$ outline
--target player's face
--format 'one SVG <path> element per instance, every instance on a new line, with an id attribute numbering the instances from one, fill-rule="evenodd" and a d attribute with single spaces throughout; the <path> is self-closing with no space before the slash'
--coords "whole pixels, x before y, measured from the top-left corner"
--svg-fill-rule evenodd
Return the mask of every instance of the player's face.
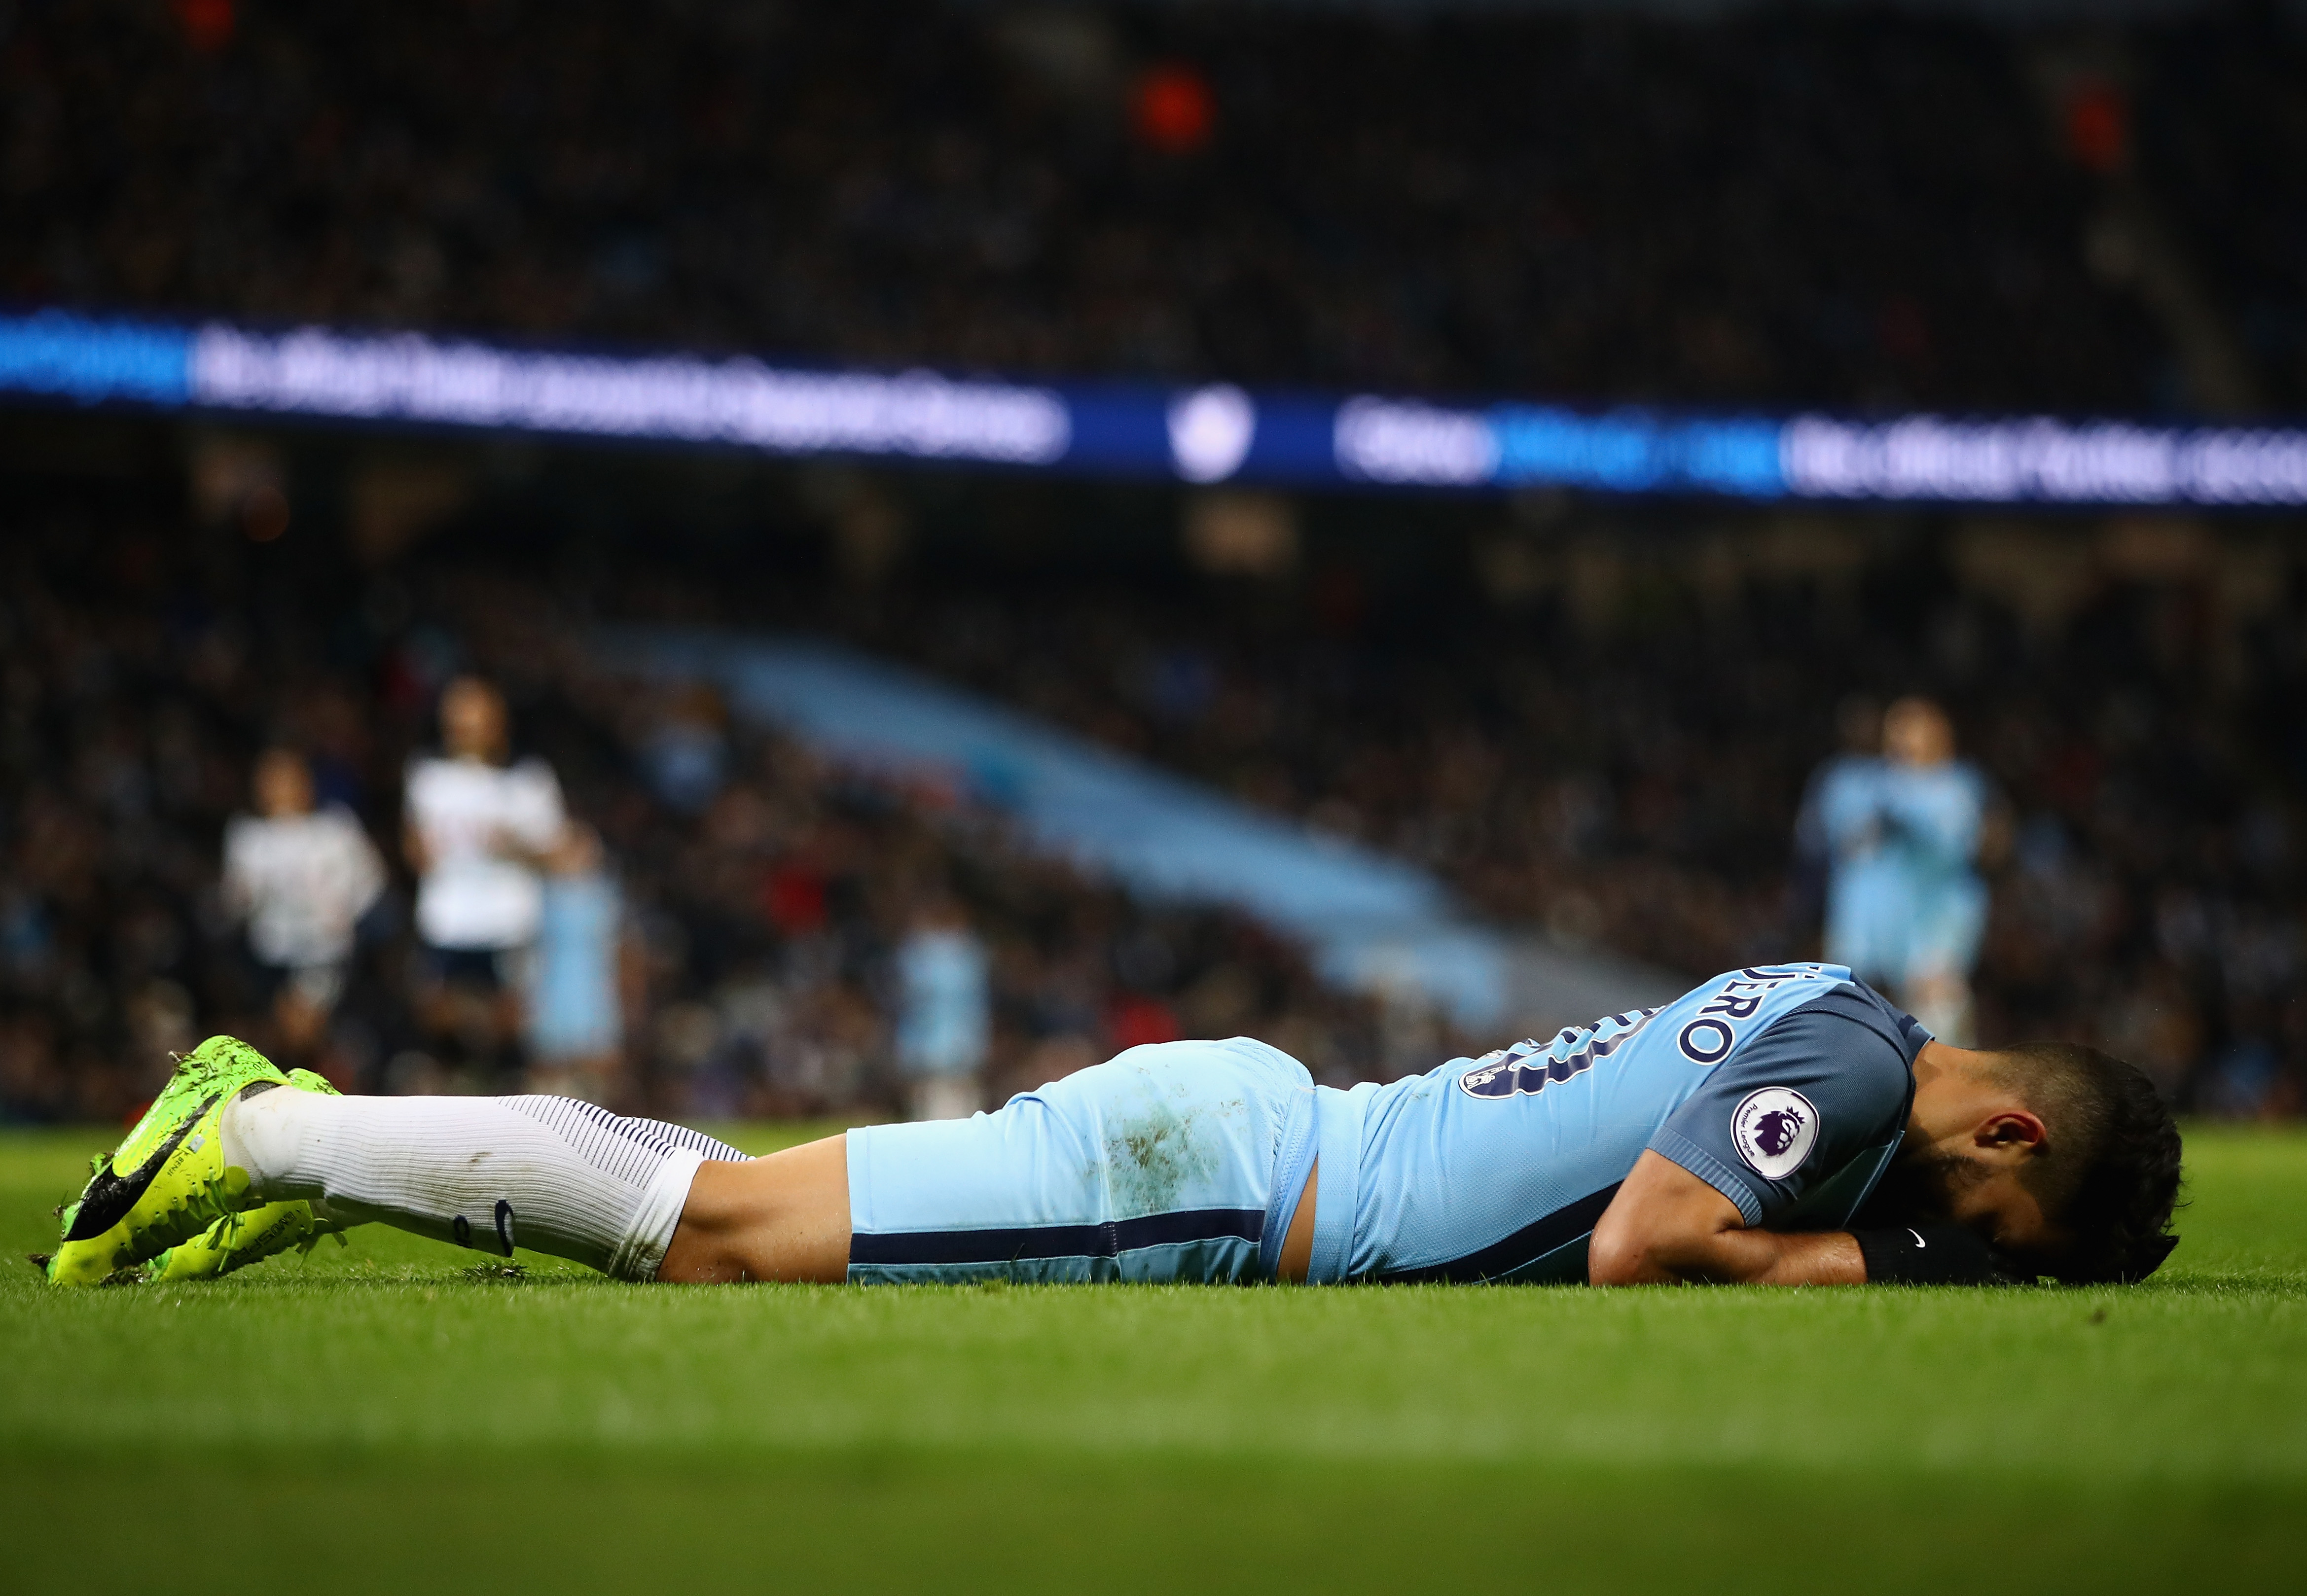
<path id="1" fill-rule="evenodd" d="M 1893 705 L 1884 719 L 1884 749 L 1895 761 L 1914 766 L 1931 766 L 1951 759 L 1954 751 L 1952 726 L 1938 706 L 1925 699 L 1908 699 Z"/>
<path id="2" fill-rule="evenodd" d="M 2064 1230 L 2045 1208 L 2039 1197 L 2009 1166 L 1967 1160 L 1976 1168 L 1949 1180 L 1945 1199 L 1949 1219 L 1975 1232 L 2004 1255 L 2048 1269 L 2065 1244 Z"/>
<path id="3" fill-rule="evenodd" d="M 494 758 L 504 738 L 504 707 L 493 691 L 485 684 L 467 680 L 454 683 L 443 697 L 441 714 L 444 743 L 451 753 L 461 758 Z"/>
<path id="4" fill-rule="evenodd" d="M 303 760 L 287 752 L 275 751 L 263 758 L 257 766 L 253 785 L 258 807 L 262 813 L 275 818 L 303 814 L 313 807 L 311 775 Z"/>
<path id="5" fill-rule="evenodd" d="M 2014 1260 L 2048 1272 L 2066 1243 L 2065 1231 L 2010 1164 L 1974 1154 L 1934 1150 L 1901 1162 L 1886 1180 L 1886 1193 L 1897 1209 L 1915 1219 L 1960 1224 Z"/>

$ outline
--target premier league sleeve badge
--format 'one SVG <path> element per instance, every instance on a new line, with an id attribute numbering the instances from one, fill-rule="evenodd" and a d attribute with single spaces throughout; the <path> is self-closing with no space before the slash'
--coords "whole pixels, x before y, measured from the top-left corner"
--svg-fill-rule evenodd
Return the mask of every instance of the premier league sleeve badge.
<path id="1" fill-rule="evenodd" d="M 1788 1087 L 1764 1087 L 1747 1094 L 1733 1111 L 1731 1128 L 1733 1143 L 1743 1160 L 1767 1180 L 1782 1180 L 1801 1168 L 1816 1143 L 1820 1115 L 1808 1099 Z"/>

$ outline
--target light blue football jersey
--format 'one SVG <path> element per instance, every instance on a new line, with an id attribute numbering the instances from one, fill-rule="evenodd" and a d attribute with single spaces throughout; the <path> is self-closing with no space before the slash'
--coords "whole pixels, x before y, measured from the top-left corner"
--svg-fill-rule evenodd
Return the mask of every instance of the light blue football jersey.
<path id="1" fill-rule="evenodd" d="M 1912 1063 L 1929 1034 L 1839 965 L 1815 963 L 1729 971 L 1660 1008 L 1622 1014 L 1374 1088 L 1364 1087 L 1361 1162 L 1347 1277 L 1379 1280 L 1584 1280 L 1587 1242 L 1595 1223 L 1644 1148 L 1652 1148 L 1723 1192 L 1751 1226 L 1829 1230 L 1846 1226 L 1896 1152 L 1912 1101 Z"/>
<path id="2" fill-rule="evenodd" d="M 1834 863 L 1828 890 L 1826 952 L 1865 978 L 1901 982 L 1935 973 L 1968 974 L 1975 964 L 1987 912 L 1987 892 L 1973 866 L 1987 805 L 1987 787 L 1977 768 L 1961 760 L 1919 768 L 1874 760 L 1839 765 L 1822 783 L 1817 803 L 1818 826 L 1831 847 Z"/>

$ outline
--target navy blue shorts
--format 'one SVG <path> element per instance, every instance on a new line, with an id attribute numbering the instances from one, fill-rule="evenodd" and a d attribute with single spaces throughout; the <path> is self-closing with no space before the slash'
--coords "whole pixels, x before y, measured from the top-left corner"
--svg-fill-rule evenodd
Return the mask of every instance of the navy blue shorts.
<path id="1" fill-rule="evenodd" d="M 493 992 L 503 989 L 508 983 L 505 967 L 506 951 L 485 948 L 452 948 L 427 946 L 422 949 L 422 979 L 433 984 L 467 988 Z"/>

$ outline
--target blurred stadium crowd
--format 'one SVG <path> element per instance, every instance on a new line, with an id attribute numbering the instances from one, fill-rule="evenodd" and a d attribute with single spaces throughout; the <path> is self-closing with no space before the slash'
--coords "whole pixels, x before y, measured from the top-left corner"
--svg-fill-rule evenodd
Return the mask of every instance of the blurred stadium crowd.
<path id="1" fill-rule="evenodd" d="M 622 893 L 622 1066 L 596 1086 L 605 1097 L 697 1116 L 809 1114 L 893 1106 L 894 957 L 910 921 L 924 905 L 957 901 L 991 955 L 993 1091 L 1032 1086 L 1139 1042 L 1254 1031 L 1347 1078 L 1376 1072 L 1379 1027 L 1369 1006 L 1318 987 L 1293 952 L 1239 919 L 1194 910 L 1152 910 L 1017 846 L 998 819 L 936 791 L 908 791 L 824 767 L 784 739 L 728 722 L 710 696 L 619 679 L 587 665 L 583 636 L 536 582 L 453 568 L 322 596 L 310 574 L 267 587 L 240 580 L 238 536 L 205 539 L 222 564 L 187 557 L 200 533 L 163 513 L 110 518 L 72 504 L 16 505 L 7 514 L 0 633 L 5 700 L 0 802 L 7 859 L 0 885 L 0 1118 L 110 1117 L 147 1097 L 167 1054 L 219 1028 L 279 1041 L 264 975 L 219 888 L 220 843 L 228 817 L 251 809 L 250 771 L 260 749 L 284 743 L 307 754 L 321 801 L 350 806 L 393 867 L 394 885 L 364 919 L 345 993 L 313 1061 L 350 1089 L 437 1092 L 508 1085 L 522 1049 L 470 1008 L 433 1007 L 409 914 L 415 882 L 399 846 L 403 762 L 433 744 L 435 695 L 459 670 L 488 672 L 511 699 L 516 750 L 555 769 L 573 813 L 601 832 Z"/>
<path id="2" fill-rule="evenodd" d="M 1817 950 L 1821 880 L 1792 835 L 1810 775 L 1900 693 L 1935 694 L 1996 794 L 1982 862 L 1994 893 L 1977 993 L 1980 1038 L 2087 1037 L 2142 1064 L 2186 1107 L 2234 1115 L 2296 1112 L 2307 1095 L 2307 1011 L 2296 1000 L 2307 808 L 2307 571 L 2268 524 L 1802 517 L 1531 499 L 1460 514 L 1439 590 L 1295 534 L 1282 502 L 1213 494 L 1182 506 L 1219 534 L 1159 579 L 988 557 L 1022 519 L 1002 500 L 973 561 L 908 547 L 907 486 L 837 491 L 815 512 L 832 558 L 760 553 L 718 574 L 623 550 L 577 567 L 512 557 L 417 474 L 331 526 L 220 452 L 160 493 L 24 486 L 0 511 L 0 1116 L 113 1115 L 198 1034 L 275 1024 L 219 863 L 263 747 L 293 744 L 390 869 L 314 1062 L 373 1091 L 494 1086 L 523 1066 L 519 1040 L 427 996 L 400 815 L 406 763 L 434 742 L 442 686 L 478 671 L 510 699 L 515 750 L 549 764 L 616 882 L 621 1060 L 603 1094 L 673 1118 L 893 1106 L 905 940 L 922 923 L 966 922 L 991 960 L 992 1090 L 1027 1086 L 1135 1042 L 1248 1030 L 1339 1081 L 1430 1066 L 1454 1042 L 1435 1020 L 1322 988 L 1295 951 L 1233 916 L 1145 906 L 1029 852 L 974 798 L 835 769 L 700 692 L 617 677 L 587 651 L 595 622 L 668 619 L 825 631 L 975 686 L 1279 812 L 1421 861 L 1498 921 L 1689 974 Z M 2208 7 L 2113 33 L 2023 32 L 1904 13 L 1758 10 L 1706 24 L 1486 11 L 1396 19 L 1327 7 L 707 4 L 0 0 L 0 296 L 13 302 L 975 368 L 1691 404 L 2142 413 L 2270 411 L 2307 403 L 2307 43 L 2279 9 Z"/>
<path id="3" fill-rule="evenodd" d="M 2296 406 L 2306 394 L 2307 120 L 2297 109 L 2303 42 L 2270 9 L 2222 9 L 2080 43 L 1945 19 L 1770 11 L 1705 24 L 1553 14 L 1364 15 L 1325 7 L 725 4 L 419 0 L 389 8 L 223 0 L 46 0 L 0 8 L 1 295 L 24 303 L 649 343 L 885 364 L 1530 394 L 1578 400 L 2120 412 Z"/>
<path id="4" fill-rule="evenodd" d="M 2307 571 L 2286 545 L 2263 536 L 2221 538 L 2201 524 L 2121 520 L 2097 529 L 1990 522 L 1947 528 L 1798 519 L 1650 537 L 1573 525 L 1508 533 L 1478 553 L 1490 588 L 1460 612 L 1392 630 L 1359 612 L 1384 602 L 1344 569 L 1316 578 L 1297 623 L 1117 588 L 1065 598 L 941 596 L 875 630 L 872 640 L 1278 810 L 1427 862 L 1501 921 L 1542 920 L 1559 941 L 1613 948 L 1691 974 L 1817 952 L 1823 862 L 1800 857 L 1791 831 L 1808 777 L 1900 691 L 1936 692 L 1997 794 L 1983 854 L 1994 897 L 1977 985 L 1982 1040 L 2087 1036 L 2140 1065 L 2191 1107 L 2244 1114 L 2296 1110 L 2307 1078 L 2307 1008 L 2300 1005 L 2300 796 L 2307 783 Z"/>
<path id="5" fill-rule="evenodd" d="M 1919 687 L 1939 694 L 1998 794 L 1985 858 L 1994 901 L 1977 989 L 1981 1037 L 2088 1036 L 2139 1061 L 2191 1108 L 2246 1116 L 2296 1110 L 2307 1049 L 2301 1004 L 2299 794 L 2307 783 L 2307 585 L 2286 546 L 2183 522 L 2114 522 L 2095 528 L 1795 520 L 1651 536 L 1570 519 L 1501 531 L 1445 609 L 1391 597 L 1343 564 L 1291 583 L 893 576 L 870 590 L 788 559 L 712 570 L 603 565 L 577 586 L 465 538 L 377 575 L 235 577 L 254 546 L 163 511 L 120 517 L 62 502 L 11 510 L 4 595 L 4 901 L 0 901 L 0 1100 L 17 1117 L 107 1111 L 133 1101 L 162 1052 L 216 1026 L 266 1027 L 261 988 L 216 888 L 219 836 L 268 741 L 303 747 L 322 792 L 357 811 L 395 870 L 323 1051 L 347 1083 L 403 1090 L 503 1079 L 519 1048 L 428 1016 L 418 992 L 399 828 L 402 762 L 431 743 L 436 692 L 459 669 L 492 675 L 513 702 L 517 746 L 557 770 L 572 811 L 603 835 L 623 900 L 622 1099 L 687 1113 L 831 1111 L 898 1101 L 892 1059 L 899 944 L 926 906 L 957 901 L 992 958 L 994 1089 L 1025 1087 L 1136 1041 L 1241 1030 L 1269 1037 L 1337 1080 L 1428 1067 L 1464 1037 L 1316 984 L 1291 949 L 1223 914 L 1147 908 L 1022 849 L 971 795 L 877 784 L 730 718 L 712 694 L 622 679 L 588 663 L 586 625 L 616 617 L 825 630 L 969 683 L 1264 806 L 1428 863 L 1497 920 L 1691 974 L 1817 951 L 1820 885 L 1791 836 L 1806 777 L 1865 719 L 1853 708 Z"/>

